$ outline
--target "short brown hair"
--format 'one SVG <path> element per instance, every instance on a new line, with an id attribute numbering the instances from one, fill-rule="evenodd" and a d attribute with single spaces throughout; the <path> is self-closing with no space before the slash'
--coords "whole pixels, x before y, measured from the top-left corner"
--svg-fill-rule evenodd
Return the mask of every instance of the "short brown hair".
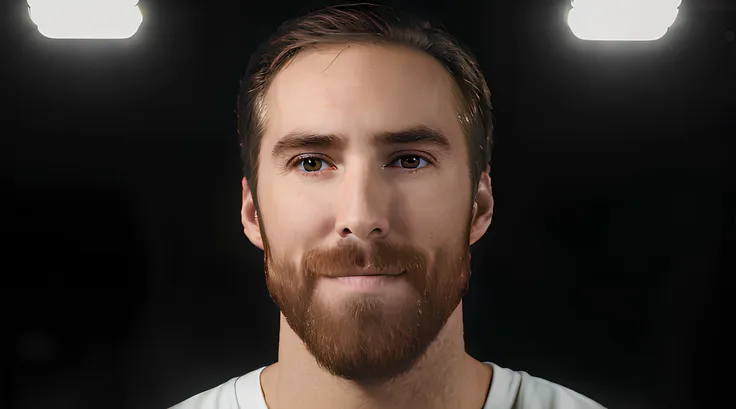
<path id="1" fill-rule="evenodd" d="M 407 46 L 424 52 L 432 56 L 446 68 L 456 81 L 460 108 L 458 115 L 467 140 L 473 196 L 476 192 L 481 173 L 485 171 L 491 156 L 493 127 L 490 91 L 475 58 L 469 50 L 447 33 L 425 20 L 390 7 L 364 3 L 327 7 L 281 24 L 274 36 L 262 44 L 250 60 L 240 90 L 237 109 L 239 134 L 244 175 L 249 185 L 256 209 L 260 212 L 256 195 L 258 175 L 259 153 L 265 128 L 265 95 L 275 76 L 302 50 L 322 45 L 348 44 L 353 43 L 394 44 Z"/>

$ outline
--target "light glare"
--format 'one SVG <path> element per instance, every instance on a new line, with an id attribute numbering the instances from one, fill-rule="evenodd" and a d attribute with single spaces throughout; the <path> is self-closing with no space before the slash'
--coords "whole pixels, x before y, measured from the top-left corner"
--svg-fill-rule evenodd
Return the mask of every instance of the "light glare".
<path id="1" fill-rule="evenodd" d="M 568 24 L 576 37 L 585 40 L 610 41 L 653 41 L 662 38 L 675 21 L 679 12 L 679 6 L 682 0 L 578 0 L 572 2 L 573 7 L 568 14 Z"/>
<path id="2" fill-rule="evenodd" d="M 143 19 L 142 14 L 137 6 L 138 0 L 28 0 L 31 20 L 37 25 L 40 33 L 46 37 L 56 39 L 124 39 L 132 37 L 137 31 Z"/>

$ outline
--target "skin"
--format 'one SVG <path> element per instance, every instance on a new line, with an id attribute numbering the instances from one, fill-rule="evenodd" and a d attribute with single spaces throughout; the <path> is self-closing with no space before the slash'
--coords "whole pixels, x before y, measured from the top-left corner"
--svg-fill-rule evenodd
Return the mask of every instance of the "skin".
<path id="1" fill-rule="evenodd" d="M 467 144 L 460 125 L 454 80 L 432 56 L 398 45 L 354 45 L 326 46 L 301 52 L 274 80 L 266 95 L 267 125 L 260 152 L 258 195 L 261 212 L 257 214 L 247 181 L 243 179 L 242 224 L 251 243 L 264 250 L 267 288 L 281 310 L 278 362 L 266 368 L 261 375 L 262 388 L 269 408 L 482 408 L 493 370 L 465 353 L 461 299 L 467 289 L 471 245 L 483 236 L 492 221 L 493 202 L 489 169 L 481 176 L 474 202 L 470 185 Z M 377 291 L 363 292 L 340 286 L 334 277 L 366 265 L 383 273 L 404 273 Z M 436 130 L 448 139 L 446 148 L 427 142 L 379 144 L 373 136 L 418 126 Z M 326 146 L 294 148 L 274 157 L 271 152 L 280 140 L 294 132 L 335 135 L 343 143 Z"/>

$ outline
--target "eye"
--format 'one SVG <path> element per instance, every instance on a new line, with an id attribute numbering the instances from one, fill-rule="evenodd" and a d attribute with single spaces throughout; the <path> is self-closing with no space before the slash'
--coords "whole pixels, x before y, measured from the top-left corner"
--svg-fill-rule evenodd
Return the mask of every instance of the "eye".
<path id="1" fill-rule="evenodd" d="M 422 168 L 430 163 L 425 157 L 417 154 L 411 154 L 409 155 L 404 155 L 396 158 L 391 164 L 398 163 L 398 166 L 410 170 Z"/>
<path id="2" fill-rule="evenodd" d="M 307 173 L 313 173 L 330 168 L 330 166 L 327 161 L 318 157 L 314 156 L 306 156 L 300 158 L 295 162 L 295 166 L 301 171 Z"/>

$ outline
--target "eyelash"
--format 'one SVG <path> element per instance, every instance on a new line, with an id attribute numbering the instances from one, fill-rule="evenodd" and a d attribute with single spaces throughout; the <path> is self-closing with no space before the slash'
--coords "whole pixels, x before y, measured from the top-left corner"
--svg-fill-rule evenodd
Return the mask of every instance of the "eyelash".
<path id="1" fill-rule="evenodd" d="M 390 164 L 395 162 L 400 159 L 408 157 L 413 157 L 425 160 L 428 164 L 421 168 L 409 169 L 402 169 L 408 172 L 415 173 L 418 171 L 420 171 L 428 166 L 433 165 L 433 163 L 427 156 L 419 154 L 404 154 L 399 156 L 398 156 L 391 161 Z M 319 155 L 309 154 L 305 154 L 307 155 L 302 155 L 295 158 L 289 168 L 295 168 L 298 166 L 304 161 L 308 159 L 313 159 L 322 160 L 326 162 L 330 162 L 327 159 Z M 312 172 L 297 171 L 300 176 L 309 177 L 313 177 L 321 175 L 324 170 Z"/>

